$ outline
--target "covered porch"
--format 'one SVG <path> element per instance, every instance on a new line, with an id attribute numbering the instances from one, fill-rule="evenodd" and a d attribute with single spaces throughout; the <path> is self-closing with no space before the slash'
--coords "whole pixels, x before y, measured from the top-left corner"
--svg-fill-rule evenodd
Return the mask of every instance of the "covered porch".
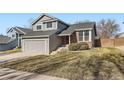
<path id="1" fill-rule="evenodd" d="M 91 30 L 78 30 L 74 31 L 74 32 L 70 34 L 71 33 L 67 34 L 60 34 L 59 36 L 61 39 L 61 44 L 65 46 L 66 45 L 70 45 L 71 43 L 75 43 L 86 42 L 89 46 L 90 48 L 94 46 L 94 41 L 91 39 L 93 39 L 92 35 L 93 37 Z M 93 41 L 93 42 L 92 43 L 92 41 Z"/>
<path id="2" fill-rule="evenodd" d="M 83 42 L 88 43 L 90 47 L 93 47 L 94 45 L 95 36 L 98 35 L 96 33 L 96 29 L 95 22 L 86 22 L 82 23 L 79 23 L 71 25 L 70 27 L 59 34 L 58 36 L 61 38 L 62 44 L 66 44 L 77 43 Z"/>
<path id="3" fill-rule="evenodd" d="M 63 45 L 70 45 L 72 43 L 77 43 L 78 42 L 76 32 L 73 32 L 75 33 L 63 35 L 59 36 L 61 39 Z"/>

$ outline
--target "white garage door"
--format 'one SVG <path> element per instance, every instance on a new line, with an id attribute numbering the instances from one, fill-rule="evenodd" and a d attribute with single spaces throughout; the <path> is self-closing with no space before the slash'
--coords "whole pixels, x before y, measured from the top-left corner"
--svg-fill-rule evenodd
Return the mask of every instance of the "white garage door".
<path id="1" fill-rule="evenodd" d="M 46 44 L 46 40 L 24 40 L 23 43 L 24 45 L 23 46 L 24 52 L 32 52 L 37 53 L 46 54 L 46 48 L 47 48 Z"/>

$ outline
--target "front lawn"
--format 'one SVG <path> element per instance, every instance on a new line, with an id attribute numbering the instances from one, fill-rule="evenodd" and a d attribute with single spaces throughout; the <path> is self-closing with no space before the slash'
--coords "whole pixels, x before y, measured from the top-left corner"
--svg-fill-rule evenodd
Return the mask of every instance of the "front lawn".
<path id="1" fill-rule="evenodd" d="M 45 56 L 42 55 L 40 56 L 31 57 L 26 59 L 5 63 L 0 63 L 0 67 L 8 67 L 14 69 L 31 72 L 40 73 L 38 74 L 43 74 L 60 77 L 69 79 L 78 80 L 88 80 L 86 79 L 94 80 L 94 79 L 98 80 L 102 79 L 106 80 L 111 79 L 124 79 L 124 55 L 120 50 L 113 48 L 97 48 L 99 49 L 85 50 L 87 51 L 77 52 L 62 52 L 55 55 Z"/>

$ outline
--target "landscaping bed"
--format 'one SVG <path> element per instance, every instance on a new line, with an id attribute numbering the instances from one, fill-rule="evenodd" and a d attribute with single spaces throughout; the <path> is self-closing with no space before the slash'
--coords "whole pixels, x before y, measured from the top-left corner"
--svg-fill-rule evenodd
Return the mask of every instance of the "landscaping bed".
<path id="1" fill-rule="evenodd" d="M 0 67 L 12 68 L 13 69 L 24 71 L 32 72 L 54 76 L 65 78 L 73 80 L 99 80 L 120 79 L 124 79 L 124 55 L 119 49 L 111 48 L 96 48 L 98 49 L 94 49 L 80 52 L 66 52 L 68 51 L 61 52 L 55 55 L 51 55 L 47 56 L 43 55 L 32 57 L 21 60 L 4 63 L 0 63 Z"/>

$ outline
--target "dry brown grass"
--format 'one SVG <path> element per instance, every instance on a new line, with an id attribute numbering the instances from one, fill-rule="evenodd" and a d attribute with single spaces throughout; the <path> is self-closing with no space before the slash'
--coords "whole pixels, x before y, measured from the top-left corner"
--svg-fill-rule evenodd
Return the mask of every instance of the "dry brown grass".
<path id="1" fill-rule="evenodd" d="M 29 58 L 22 60 L 15 61 L 11 62 L 3 63 L 0 64 L 1 67 L 7 67 L 19 70 L 25 71 L 32 72 L 49 75 L 54 76 L 56 76 L 69 79 L 78 80 L 98 80 L 118 79 L 124 79 L 124 55 L 120 50 L 112 48 L 99 48 L 97 49 L 90 50 L 79 52 L 61 52 L 56 55 L 45 56 L 41 55 L 42 56 L 37 56 Z"/>
<path id="2" fill-rule="evenodd" d="M 0 54 L 8 54 L 12 53 L 21 52 L 21 49 L 19 48 L 17 48 L 15 49 L 3 51 L 0 51 Z"/>

